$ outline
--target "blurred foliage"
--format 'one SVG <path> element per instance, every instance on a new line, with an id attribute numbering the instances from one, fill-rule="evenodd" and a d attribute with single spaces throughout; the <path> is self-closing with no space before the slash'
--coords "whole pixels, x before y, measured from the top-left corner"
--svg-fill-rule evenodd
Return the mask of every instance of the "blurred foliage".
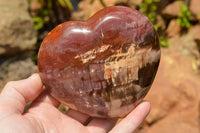
<path id="1" fill-rule="evenodd" d="M 141 12 L 146 16 L 149 18 L 149 19 L 153 24 L 156 30 L 158 31 L 158 30 L 161 26 L 161 25 L 157 23 L 156 16 L 157 16 L 158 4 L 161 1 L 159 0 L 143 0 L 143 1 L 139 7 Z M 162 47 L 166 47 L 170 46 L 170 42 L 168 41 L 167 37 L 166 37 L 163 35 L 159 35 L 160 45 Z"/>
<path id="2" fill-rule="evenodd" d="M 41 10 L 39 14 L 37 16 L 33 16 L 32 19 L 33 23 L 34 21 L 34 27 L 36 31 L 37 29 L 37 31 L 43 28 L 45 24 L 47 24 L 49 21 L 49 17 L 48 17 L 51 11 L 52 10 L 45 9 L 43 10 Z"/>
<path id="3" fill-rule="evenodd" d="M 71 0 L 58 0 L 58 1 L 62 7 L 67 8 L 65 7 L 69 7 L 70 10 L 73 10 L 73 6 L 71 2 L 69 1 Z"/>
<path id="4" fill-rule="evenodd" d="M 139 6 L 141 12 L 146 16 L 148 17 L 150 21 L 154 24 L 155 29 L 158 30 L 158 29 L 160 26 L 160 25 L 156 23 L 156 19 L 157 11 L 158 8 L 157 3 L 161 2 L 159 1 L 161 0 L 143 0 L 143 1 L 140 6 L 140 8 Z"/>
<path id="5" fill-rule="evenodd" d="M 180 3 L 180 12 L 177 19 L 178 24 L 182 27 L 189 29 L 191 26 L 192 25 L 190 21 L 191 19 L 191 12 L 189 10 L 188 6 L 184 4 L 181 2 Z"/>
<path id="6" fill-rule="evenodd" d="M 106 5 L 103 0 L 99 0 L 99 1 L 103 7 L 106 7 Z M 91 0 L 90 3 L 91 4 L 93 4 L 95 0 Z"/>
<path id="7" fill-rule="evenodd" d="M 43 41 L 39 41 L 35 44 L 36 50 L 37 48 L 36 54 L 32 56 L 32 61 L 36 63 L 34 64 L 37 64 L 38 54 L 38 50 L 42 42 Z"/>
<path id="8" fill-rule="evenodd" d="M 71 0 L 29 0 L 30 9 L 30 13 L 32 17 L 32 21 L 34 22 L 34 27 L 37 32 L 38 30 L 38 40 L 36 44 L 35 45 L 35 53 L 36 53 L 32 58 L 32 59 L 37 65 L 37 54 L 40 46 L 44 38 L 50 30 L 51 31 L 55 26 L 59 25 L 59 24 L 69 20 L 71 13 L 71 12 L 73 9 L 73 7 L 70 1 Z"/>
<path id="9" fill-rule="evenodd" d="M 32 19 L 34 23 L 34 26 L 37 31 L 41 29 L 47 24 L 51 22 L 55 23 L 56 21 L 56 24 L 61 23 L 62 21 L 60 16 L 63 15 L 63 19 L 64 17 L 68 18 L 64 15 L 67 13 L 61 13 L 63 12 L 69 12 L 73 10 L 73 7 L 70 1 L 71 0 L 29 0 L 30 5 L 32 3 L 36 6 L 36 5 L 39 6 L 39 10 L 38 8 L 36 12 L 35 9 L 29 9 L 32 11 L 37 13 L 32 14 Z M 66 14 L 68 15 L 70 13 Z M 34 7 L 36 8 L 38 7 Z"/>
<path id="10" fill-rule="evenodd" d="M 159 36 L 160 44 L 161 47 L 168 47 L 172 44 L 168 41 L 167 37 L 163 36 Z"/>

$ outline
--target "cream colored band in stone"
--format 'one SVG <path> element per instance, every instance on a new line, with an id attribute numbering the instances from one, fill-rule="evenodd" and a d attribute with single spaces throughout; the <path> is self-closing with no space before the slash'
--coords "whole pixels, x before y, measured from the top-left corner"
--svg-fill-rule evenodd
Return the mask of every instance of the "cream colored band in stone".
<path id="1" fill-rule="evenodd" d="M 113 85 L 115 86 L 117 85 L 115 81 L 116 77 L 119 79 L 121 84 L 126 84 L 133 81 L 134 80 L 138 80 L 138 72 L 140 68 L 144 67 L 148 64 L 150 64 L 154 62 L 157 62 L 160 58 L 160 50 L 156 50 L 151 48 L 142 48 L 138 50 L 135 49 L 135 44 L 131 45 L 127 52 L 125 53 L 120 52 L 116 54 L 111 56 L 105 60 L 104 69 L 104 79 L 108 80 L 111 79 L 112 79 Z M 114 58 L 116 60 L 111 60 Z"/>

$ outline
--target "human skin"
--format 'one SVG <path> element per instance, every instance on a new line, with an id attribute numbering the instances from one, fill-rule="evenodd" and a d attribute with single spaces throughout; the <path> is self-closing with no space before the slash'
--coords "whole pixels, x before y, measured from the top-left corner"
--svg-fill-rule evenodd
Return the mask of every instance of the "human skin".
<path id="1" fill-rule="evenodd" d="M 33 74 L 32 76 L 26 79 L 18 81 L 12 81 L 7 83 L 3 89 L 0 95 L 0 132 L 5 133 L 63 133 L 67 132 L 80 133 L 108 133 L 106 132 L 115 133 L 130 133 L 134 132 L 137 128 L 144 120 L 148 114 L 150 110 L 150 104 L 147 100 L 142 102 L 116 125 L 117 119 L 113 119 L 93 118 L 87 115 L 71 109 L 66 113 L 61 112 L 56 108 L 61 104 L 47 93 L 38 74 Z M 24 108 L 27 102 L 32 102 L 32 103 L 25 113 Z M 91 121 L 88 122 L 89 118 Z"/>

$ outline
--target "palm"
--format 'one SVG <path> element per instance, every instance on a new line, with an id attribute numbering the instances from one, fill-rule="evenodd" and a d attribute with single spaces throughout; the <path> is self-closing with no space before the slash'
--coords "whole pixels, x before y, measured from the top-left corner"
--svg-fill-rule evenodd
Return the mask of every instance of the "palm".
<path id="1" fill-rule="evenodd" d="M 32 107 L 28 109 L 28 111 L 23 115 L 29 120 L 36 122 L 34 123 L 42 126 L 40 131 L 45 132 L 52 132 L 52 131 L 57 133 L 68 132 L 76 132 L 80 133 L 89 132 L 93 132 L 90 126 L 94 124 L 94 122 L 98 120 L 100 123 L 100 121 L 108 123 L 108 128 L 114 125 L 115 121 L 114 119 L 107 119 L 107 121 L 104 119 L 97 119 L 97 118 L 92 120 L 89 125 L 85 126 L 83 125 L 88 122 L 89 116 L 73 110 L 71 110 L 65 114 L 61 112 L 57 109 L 57 107 L 59 104 L 57 101 L 47 94 L 43 94 L 39 99 L 38 98 L 32 106 L 31 104 Z M 105 127 L 101 128 L 104 130 Z M 107 129 L 105 130 L 109 130 L 111 129 Z"/>
<path id="2" fill-rule="evenodd" d="M 119 124 L 113 128 L 116 122 L 116 119 L 108 119 L 94 118 L 88 123 L 89 116 L 73 110 L 70 110 L 65 114 L 61 112 L 57 109 L 60 103 L 53 98 L 44 91 L 42 93 L 42 84 L 40 79 L 38 75 L 35 75 L 30 78 L 20 81 L 13 82 L 7 85 L 0 96 L 0 130 L 3 132 L 8 132 L 33 133 L 37 132 L 38 133 L 51 132 L 60 133 L 64 132 L 83 133 L 85 132 L 90 133 L 104 133 L 109 131 L 114 132 L 133 132 L 138 126 L 145 118 L 149 111 L 150 107 L 148 103 L 144 104 L 137 108 L 133 111 L 123 120 Z M 24 113 L 23 112 L 25 104 L 30 101 L 33 101 L 29 109 Z"/>

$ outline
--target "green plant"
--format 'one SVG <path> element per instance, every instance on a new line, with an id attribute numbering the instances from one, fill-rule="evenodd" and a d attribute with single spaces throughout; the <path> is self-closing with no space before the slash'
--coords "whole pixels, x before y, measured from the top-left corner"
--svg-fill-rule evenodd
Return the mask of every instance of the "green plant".
<path id="1" fill-rule="evenodd" d="M 156 23 L 156 17 L 157 13 L 156 12 L 158 8 L 157 5 L 158 2 L 160 2 L 160 0 L 145 0 L 141 3 L 140 7 L 140 11 L 149 18 L 149 20 L 153 23 L 156 30 L 160 27 L 160 25 Z"/>
<path id="2" fill-rule="evenodd" d="M 161 47 L 169 47 L 171 44 L 165 36 L 159 36 L 160 44 Z"/>
<path id="3" fill-rule="evenodd" d="M 70 0 L 58 0 L 59 4 L 63 7 L 65 7 L 63 8 L 69 7 L 70 10 L 73 10 L 73 6 Z"/>
<path id="4" fill-rule="evenodd" d="M 63 14 L 60 12 L 64 10 L 62 9 L 66 9 L 73 10 L 73 7 L 70 1 L 71 0 L 29 0 L 29 3 L 34 2 L 36 3 L 34 4 L 39 4 L 40 6 L 40 8 L 35 15 L 32 16 L 32 19 L 34 23 L 35 30 L 37 30 L 37 31 L 41 29 L 46 25 L 44 24 L 48 24 L 51 21 L 55 21 L 55 19 L 59 19 L 61 17 L 57 17 L 61 14 Z"/>
<path id="5" fill-rule="evenodd" d="M 191 16 L 191 12 L 189 10 L 188 6 L 184 4 L 181 2 L 180 3 L 180 12 L 177 19 L 178 24 L 182 27 L 189 29 L 191 26 L 191 21 L 190 23 Z"/>
<path id="6" fill-rule="evenodd" d="M 99 0 L 99 1 L 103 7 L 106 7 L 106 5 L 103 0 Z M 91 4 L 93 4 L 95 0 L 91 0 L 90 3 Z"/>
<path id="7" fill-rule="evenodd" d="M 61 23 L 69 20 L 70 15 L 70 11 L 73 10 L 73 7 L 70 1 L 71 0 L 29 0 L 29 4 L 32 5 L 32 8 L 30 5 L 30 13 L 32 17 L 32 21 L 34 22 L 34 27 L 37 32 L 38 30 L 38 39 L 36 44 L 35 45 L 35 55 L 33 55 L 32 59 L 37 65 L 37 56 L 38 50 L 43 40 L 45 35 L 54 27 Z M 34 5 L 34 8 L 33 6 Z"/>
<path id="8" fill-rule="evenodd" d="M 156 22 L 156 18 L 158 6 L 156 5 L 161 1 L 159 0 L 143 0 L 143 1 L 140 6 L 140 8 L 139 6 L 141 12 L 146 16 L 149 18 L 149 19 L 153 24 L 156 30 L 158 30 L 161 25 Z M 162 47 L 166 47 L 170 46 L 170 43 L 164 35 L 160 35 L 159 38 L 160 42 L 160 46 Z"/>
<path id="9" fill-rule="evenodd" d="M 38 16 L 34 16 L 33 15 L 32 20 L 34 23 L 34 27 L 36 31 L 37 29 L 37 31 L 43 28 L 45 24 L 47 24 L 49 21 L 49 17 L 48 17 L 51 11 L 52 10 L 45 9 L 41 11 L 40 14 L 36 15 Z"/>

